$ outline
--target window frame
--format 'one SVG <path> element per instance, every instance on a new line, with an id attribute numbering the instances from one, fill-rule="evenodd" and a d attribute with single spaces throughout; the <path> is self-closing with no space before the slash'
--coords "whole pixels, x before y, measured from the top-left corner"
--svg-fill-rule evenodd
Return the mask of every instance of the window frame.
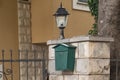
<path id="1" fill-rule="evenodd" d="M 32 1 L 30 0 L 17 0 L 21 3 L 30 3 Z"/>
<path id="2" fill-rule="evenodd" d="M 86 11 L 90 11 L 90 10 L 87 3 L 81 2 L 80 2 L 77 0 L 73 0 L 73 9 L 81 10 Z"/>

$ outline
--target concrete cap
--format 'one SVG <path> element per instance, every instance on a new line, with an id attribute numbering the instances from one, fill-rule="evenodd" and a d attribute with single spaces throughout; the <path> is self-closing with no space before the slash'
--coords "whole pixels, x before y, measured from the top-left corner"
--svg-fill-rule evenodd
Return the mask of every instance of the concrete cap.
<path id="1" fill-rule="evenodd" d="M 55 44 L 68 43 L 82 42 L 113 42 L 115 40 L 111 37 L 105 37 L 95 36 L 91 36 L 87 35 L 89 36 L 79 36 L 66 39 L 58 40 L 49 40 L 47 43 L 47 45 Z"/>

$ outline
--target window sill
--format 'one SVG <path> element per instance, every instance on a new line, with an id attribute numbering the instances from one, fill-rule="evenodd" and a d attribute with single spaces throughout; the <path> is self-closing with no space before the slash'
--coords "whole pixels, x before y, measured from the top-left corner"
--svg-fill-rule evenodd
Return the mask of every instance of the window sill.
<path id="1" fill-rule="evenodd" d="M 81 2 L 76 1 L 78 0 L 73 0 L 73 9 L 81 10 L 86 11 L 90 11 L 90 10 L 87 3 Z"/>

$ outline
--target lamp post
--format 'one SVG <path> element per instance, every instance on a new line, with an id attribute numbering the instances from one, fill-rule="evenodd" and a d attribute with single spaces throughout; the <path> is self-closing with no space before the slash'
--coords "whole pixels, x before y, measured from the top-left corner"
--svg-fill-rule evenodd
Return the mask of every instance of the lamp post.
<path id="1" fill-rule="evenodd" d="M 62 3 L 61 2 L 60 9 L 59 7 L 54 15 L 56 20 L 57 27 L 60 29 L 60 39 L 64 39 L 65 38 L 64 35 L 64 28 L 66 27 L 67 23 L 68 16 L 69 14 L 66 10 L 66 9 L 62 7 Z"/>

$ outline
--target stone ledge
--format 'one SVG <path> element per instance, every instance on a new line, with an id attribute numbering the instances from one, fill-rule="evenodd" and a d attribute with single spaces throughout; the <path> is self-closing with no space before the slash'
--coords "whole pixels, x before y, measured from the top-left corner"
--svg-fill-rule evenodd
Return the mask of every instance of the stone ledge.
<path id="1" fill-rule="evenodd" d="M 87 42 L 85 41 L 92 42 L 113 42 L 114 40 L 114 39 L 110 37 L 106 37 L 92 36 L 77 36 L 79 37 L 75 37 L 61 40 L 49 40 L 47 43 L 47 45 L 57 44 L 64 43 L 68 43 L 81 42 Z"/>
<path id="2" fill-rule="evenodd" d="M 51 40 L 47 41 L 47 45 L 58 44 L 66 43 L 70 43 L 70 39 L 65 39 L 61 40 Z"/>
<path id="3" fill-rule="evenodd" d="M 110 80 L 110 76 L 108 75 L 50 75 L 49 78 L 49 80 Z"/>
<path id="4" fill-rule="evenodd" d="M 110 76 L 108 75 L 79 75 L 79 80 L 110 80 Z"/>

